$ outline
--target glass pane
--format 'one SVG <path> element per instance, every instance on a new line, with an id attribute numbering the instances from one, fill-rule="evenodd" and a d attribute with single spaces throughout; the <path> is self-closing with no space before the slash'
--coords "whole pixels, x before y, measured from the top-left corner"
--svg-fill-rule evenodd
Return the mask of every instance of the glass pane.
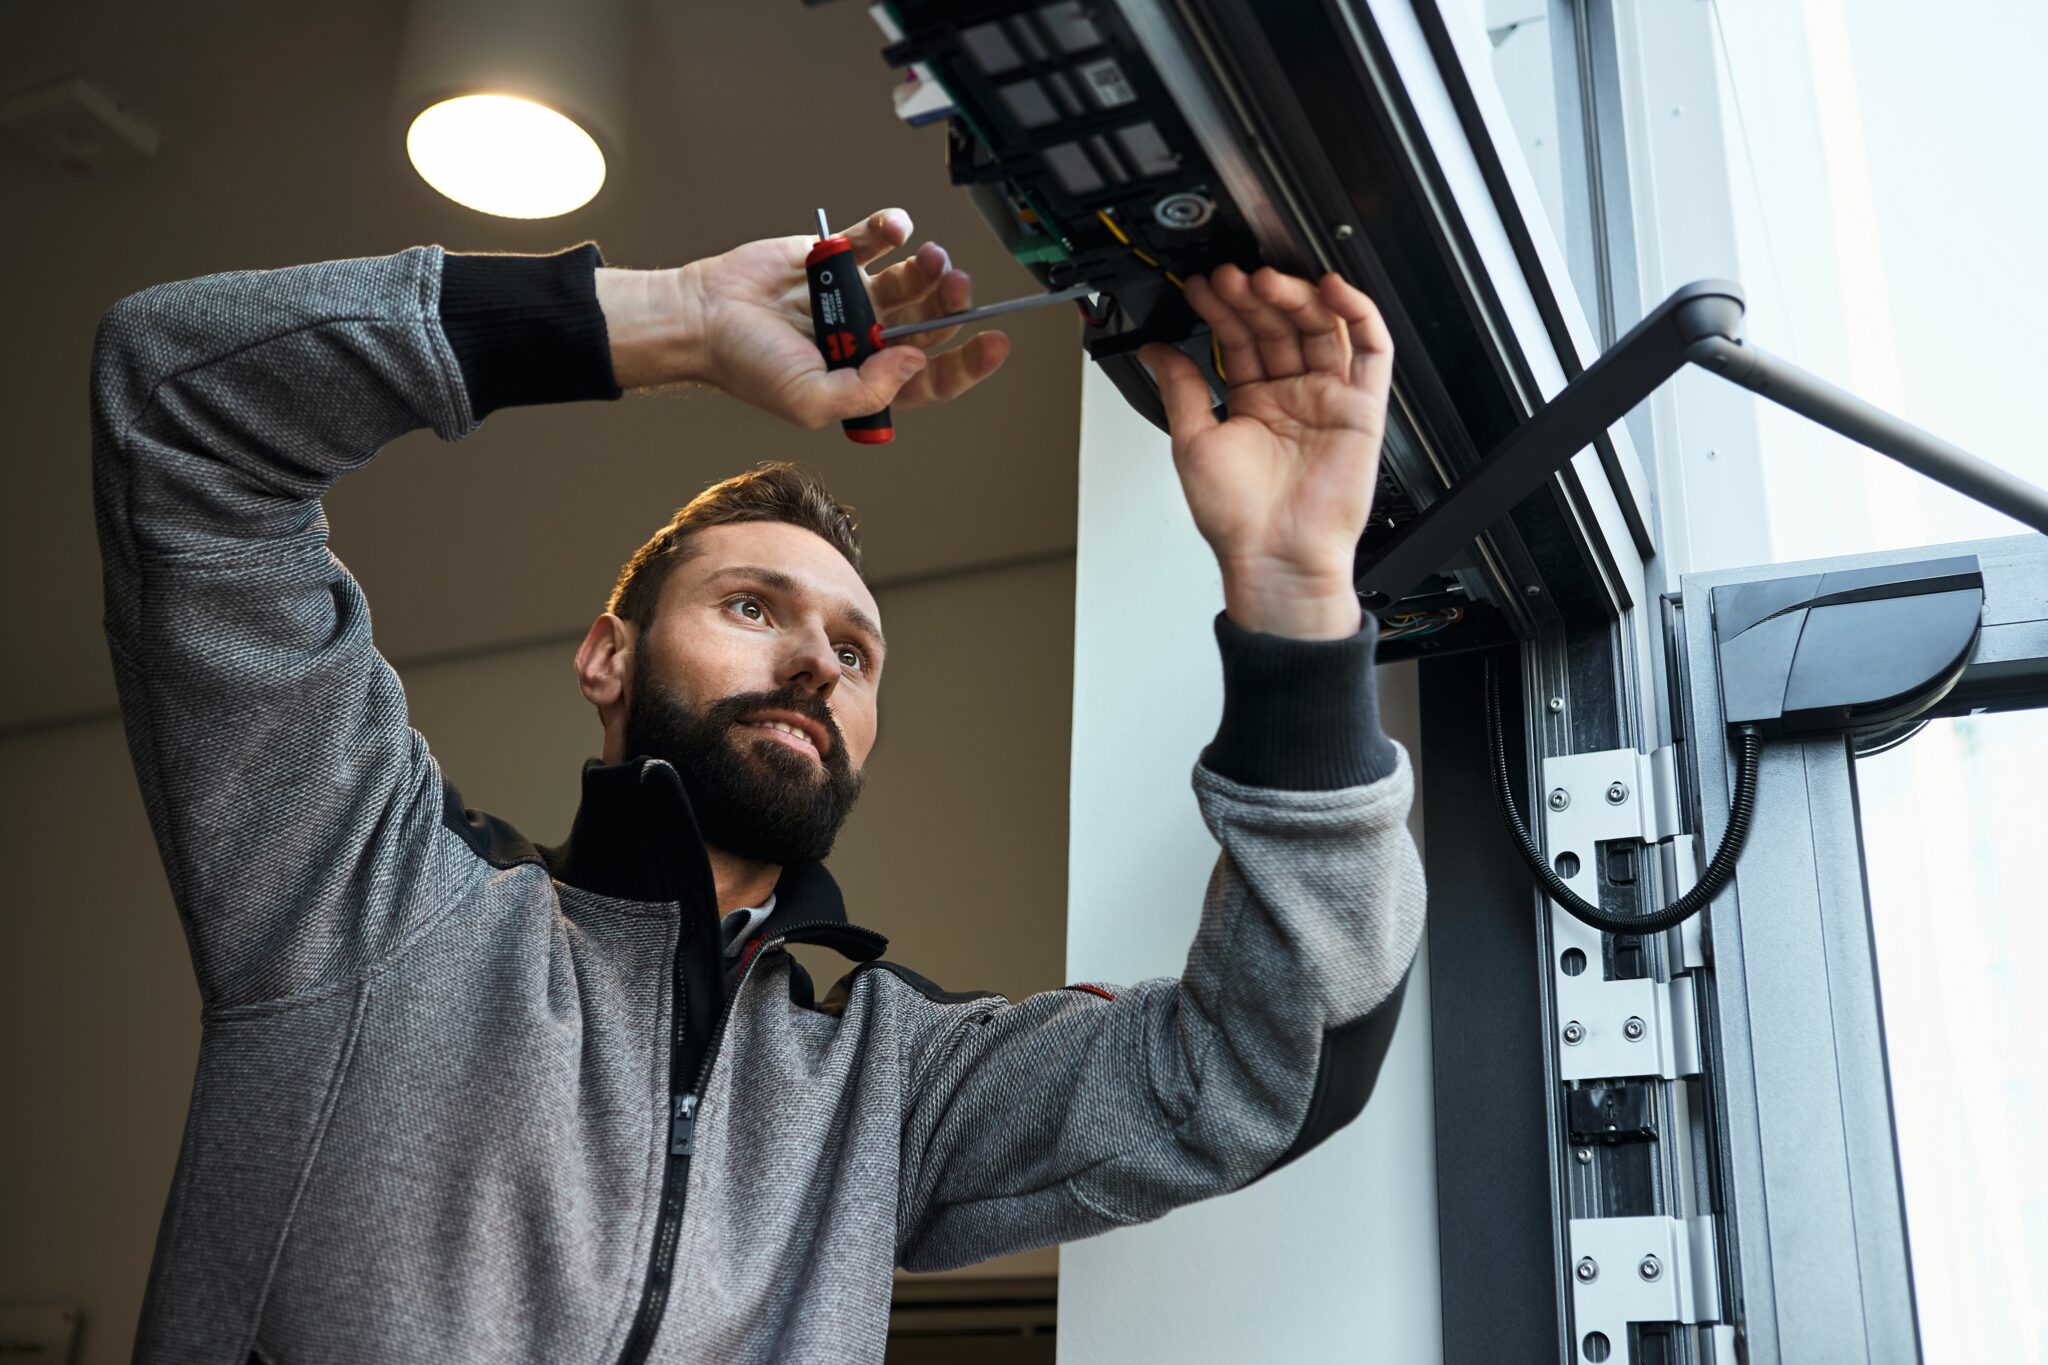
<path id="1" fill-rule="evenodd" d="M 1559 104 L 1549 0 L 1468 0 L 1467 15 L 1484 22 L 1492 76 L 1514 127 L 1521 152 L 1535 182 L 1554 235 L 1561 244 L 1568 238 L 1561 146 Z"/>
<path id="2" fill-rule="evenodd" d="M 2040 978 L 2048 958 L 2048 869 L 2044 869 L 2044 755 L 2048 755 L 2048 710 L 1938 720 L 1899 747 L 1858 761 L 1857 780 L 1900 1160 L 1924 1353 L 1928 1365 L 1985 1361 L 2048 1362 L 2048 1088 L 2048 986 Z"/>
<path id="3" fill-rule="evenodd" d="M 1512 127 L 1513 145 L 1498 148 L 1505 160 L 1518 156 L 1527 167 L 1549 229 L 1561 249 L 1583 309 L 1596 326 L 1605 312 L 1599 305 L 1611 283 L 1597 277 L 1598 265 L 1589 245 L 1595 235 L 1585 162 L 1587 137 L 1572 7 L 1553 0 L 1453 0 L 1442 7 L 1446 22 L 1461 29 L 1457 36 L 1469 78 L 1478 83 L 1489 78 Z M 1475 53 L 1487 54 L 1483 67 L 1472 60 Z"/>
<path id="4" fill-rule="evenodd" d="M 2035 483 L 2048 483 L 2048 446 L 2039 436 L 2039 320 L 2048 305 L 2048 278 L 2034 263 L 2048 206 L 2048 179 L 2023 169 L 2023 150 L 2048 142 L 2048 102 L 2038 98 L 2040 54 L 2048 45 L 2048 6 L 1981 0 L 1934 6 L 1914 0 L 1807 0 L 1799 5 L 1715 5 L 1738 259 L 1734 268 L 1748 295 L 1747 335 L 1758 344 Z M 1776 561 L 2014 534 L 2017 524 L 1770 403 L 1757 404 L 1771 551 Z"/>

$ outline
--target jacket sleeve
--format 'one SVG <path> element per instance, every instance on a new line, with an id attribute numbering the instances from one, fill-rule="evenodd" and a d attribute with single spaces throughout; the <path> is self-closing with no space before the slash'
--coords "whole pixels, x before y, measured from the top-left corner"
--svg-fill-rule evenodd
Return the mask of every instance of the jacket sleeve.
<path id="1" fill-rule="evenodd" d="M 105 581 L 105 625 L 132 758 L 205 998 L 211 1006 L 278 998 L 357 974 L 392 952 L 446 899 L 432 884 L 445 793 L 422 738 L 409 727 L 401 682 L 373 646 L 369 613 L 358 584 L 329 549 L 321 495 L 398 435 L 422 426 L 451 441 L 472 431 L 486 407 L 479 395 L 519 402 L 518 379 L 552 348 L 588 384 L 594 347 L 603 387 L 585 395 L 538 389 L 540 397 L 615 395 L 592 279 L 594 247 L 556 258 L 456 258 L 429 246 L 390 257 L 216 276 L 150 289 L 116 304 L 97 331 L 91 382 L 94 494 Z M 520 299 L 520 272 L 553 279 L 555 311 Z M 444 310 L 444 260 L 469 292 Z"/>
<path id="2" fill-rule="evenodd" d="M 1193 778 L 1201 813 L 1221 848 L 1183 975 L 1122 988 L 1086 986 L 947 1010 L 947 1031 L 925 1049 L 906 1116 L 899 1256 L 910 1270 L 942 1269 L 1156 1218 L 1178 1206 L 1243 1187 L 1305 1152 L 1362 1110 L 1391 1037 L 1406 974 L 1422 935 L 1424 895 L 1420 863 L 1405 825 L 1412 789 L 1407 757 L 1379 731 L 1373 682 L 1374 622 L 1350 641 L 1308 643 L 1246 634 L 1219 617 L 1226 695 L 1224 722 Z"/>

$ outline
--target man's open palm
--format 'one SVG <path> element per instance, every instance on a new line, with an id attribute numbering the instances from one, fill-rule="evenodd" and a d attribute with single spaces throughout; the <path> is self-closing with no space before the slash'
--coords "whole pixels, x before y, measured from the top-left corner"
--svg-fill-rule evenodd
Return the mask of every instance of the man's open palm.
<path id="1" fill-rule="evenodd" d="M 1171 429 L 1174 460 L 1196 525 L 1216 553 L 1228 579 L 1234 574 L 1304 593 L 1350 579 L 1353 553 L 1370 511 L 1386 417 L 1393 348 L 1383 320 L 1370 299 L 1333 273 L 1316 285 L 1265 267 L 1252 276 L 1227 265 L 1210 277 L 1190 277 L 1185 296 L 1216 336 L 1226 383 L 1227 421 L 1215 419 L 1207 384 L 1196 364 L 1174 347 L 1154 343 L 1139 353 L 1160 380 Z"/>

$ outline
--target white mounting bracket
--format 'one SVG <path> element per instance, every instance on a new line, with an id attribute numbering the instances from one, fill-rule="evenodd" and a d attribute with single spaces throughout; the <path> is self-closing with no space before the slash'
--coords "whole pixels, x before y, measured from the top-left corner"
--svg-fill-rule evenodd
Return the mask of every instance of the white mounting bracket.
<path id="1" fill-rule="evenodd" d="M 1574 1360 L 1588 1362 L 1626 1360 L 1629 1323 L 1698 1323 L 1719 1318 L 1719 1296 L 1714 1245 L 1715 1221 L 1711 1216 L 1686 1219 L 1654 1215 L 1569 1220 L 1570 1267 L 1573 1294 Z"/>
<path id="2" fill-rule="evenodd" d="M 1647 978 L 1608 980 L 1602 970 L 1602 934 L 1554 904 L 1550 907 L 1560 1075 L 1567 1081 L 1656 1075 L 1672 1080 L 1701 1071 L 1696 995 L 1688 971 L 1705 960 L 1696 917 L 1689 922 L 1690 936 L 1681 935 L 1680 974 L 1665 982 Z M 1697 875 L 1689 837 L 1682 834 L 1673 753 L 1667 748 L 1646 754 L 1620 749 L 1548 758 L 1542 764 L 1543 781 L 1534 798 L 1542 810 L 1545 848 L 1559 877 L 1583 899 L 1598 904 L 1598 845 L 1605 841 L 1640 840 L 1646 859 L 1657 856 L 1660 843 L 1672 847 L 1679 876 Z"/>

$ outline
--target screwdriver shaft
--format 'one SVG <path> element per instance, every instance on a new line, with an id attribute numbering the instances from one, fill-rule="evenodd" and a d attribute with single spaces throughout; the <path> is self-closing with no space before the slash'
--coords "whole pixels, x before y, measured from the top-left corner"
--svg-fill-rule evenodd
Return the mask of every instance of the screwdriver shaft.
<path id="1" fill-rule="evenodd" d="M 957 314 L 884 328 L 880 334 L 883 341 L 923 332 L 960 326 L 998 316 L 1052 305 L 1080 298 L 1094 291 L 1088 286 L 1081 285 L 1046 294 L 1024 297 L 974 308 Z"/>

